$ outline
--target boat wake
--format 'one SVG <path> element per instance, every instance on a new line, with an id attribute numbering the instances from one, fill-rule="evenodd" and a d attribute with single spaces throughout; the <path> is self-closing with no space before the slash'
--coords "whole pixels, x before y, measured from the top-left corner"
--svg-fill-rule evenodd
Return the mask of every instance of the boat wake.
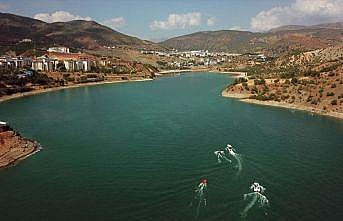
<path id="1" fill-rule="evenodd" d="M 195 196 L 193 201 L 191 204 L 191 206 L 195 205 L 196 209 L 195 220 L 197 220 L 199 216 L 200 212 L 200 209 L 206 206 L 207 204 L 207 187 L 208 181 L 207 179 L 203 179 L 198 185 L 195 190 Z M 194 205 L 193 203 L 194 201 Z"/>
<path id="2" fill-rule="evenodd" d="M 223 151 L 214 151 L 214 153 L 217 157 L 217 159 L 218 163 L 222 163 L 223 161 L 231 163 L 232 161 L 225 156 L 225 152 Z"/>
<path id="3" fill-rule="evenodd" d="M 263 208 L 265 211 L 265 215 L 267 215 L 266 208 L 268 205 L 269 207 L 269 202 L 266 196 L 265 196 L 261 193 L 264 193 L 265 189 L 263 186 L 256 182 L 255 182 L 251 185 L 250 189 L 253 191 L 251 193 L 245 194 L 243 195 L 243 199 L 246 200 L 250 199 L 250 202 L 249 202 L 241 213 L 242 220 L 245 220 L 247 216 L 249 210 L 256 204 L 259 206 L 257 207 Z"/>
<path id="4" fill-rule="evenodd" d="M 240 155 L 236 153 L 233 147 L 231 146 L 233 145 L 227 144 L 226 151 L 227 149 L 228 154 L 234 158 L 236 160 L 237 164 L 236 166 L 238 170 L 236 175 L 238 176 L 241 173 L 242 169 L 242 164 Z"/>

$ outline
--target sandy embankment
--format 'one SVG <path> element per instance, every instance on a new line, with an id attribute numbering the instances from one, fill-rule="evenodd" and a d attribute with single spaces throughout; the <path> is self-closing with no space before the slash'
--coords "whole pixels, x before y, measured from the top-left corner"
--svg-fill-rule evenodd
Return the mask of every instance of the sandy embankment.
<path id="1" fill-rule="evenodd" d="M 254 99 L 249 99 L 250 95 L 248 94 L 233 93 L 229 92 L 225 89 L 226 90 L 222 91 L 222 96 L 224 97 L 228 97 L 237 99 L 243 102 L 254 104 L 269 106 L 271 106 L 281 108 L 293 109 L 303 111 L 312 112 L 310 113 L 321 115 L 333 117 L 343 120 L 343 113 L 323 110 L 305 106 L 306 105 L 297 104 L 293 104 L 284 102 L 270 101 L 262 101 Z"/>

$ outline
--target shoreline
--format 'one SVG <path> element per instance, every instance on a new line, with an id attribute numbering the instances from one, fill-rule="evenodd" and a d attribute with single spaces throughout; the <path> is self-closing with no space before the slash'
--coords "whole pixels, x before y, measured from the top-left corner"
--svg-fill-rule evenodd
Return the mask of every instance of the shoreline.
<path id="1" fill-rule="evenodd" d="M 283 108 L 301 111 L 305 111 L 309 113 L 315 114 L 323 116 L 332 117 L 338 119 L 343 120 L 343 113 L 335 112 L 329 112 L 322 110 L 314 108 L 304 106 L 304 105 L 285 103 L 287 102 L 267 101 L 262 101 L 254 99 L 250 99 L 248 94 L 244 94 L 234 93 L 228 93 L 224 90 L 221 95 L 228 98 L 233 98 L 246 103 L 259 105 L 276 107 L 279 108 Z"/>
<path id="2" fill-rule="evenodd" d="M 16 166 L 17 165 L 22 161 L 41 151 L 43 148 L 39 145 L 37 143 L 37 147 L 31 152 L 12 160 L 13 161 L 8 162 L 8 164 L 1 166 L 0 165 L 0 170 L 3 169 L 4 169 Z"/>
<path id="3" fill-rule="evenodd" d="M 232 77 L 236 78 L 243 77 L 247 77 L 247 73 L 245 72 L 230 71 L 226 71 L 214 70 L 209 68 L 205 68 L 203 69 L 184 69 L 180 70 L 178 69 L 162 71 L 155 73 L 158 76 L 162 76 L 166 74 L 182 73 L 197 72 L 204 72 L 217 73 L 228 74 L 232 75 Z"/>
<path id="4" fill-rule="evenodd" d="M 0 164 L 0 170 L 15 166 L 27 158 L 41 151 L 42 149 L 41 145 L 37 142 L 31 139 L 24 137 L 20 134 L 7 125 L 1 127 L 0 136 L 3 142 L 1 147 Z"/>
<path id="5" fill-rule="evenodd" d="M 335 112 L 329 112 L 319 109 L 303 106 L 305 105 L 290 104 L 290 103 L 271 101 L 262 101 L 253 99 L 249 99 L 249 95 L 245 94 L 235 93 L 228 93 L 224 89 L 221 94 L 223 97 L 227 97 L 237 99 L 240 101 L 253 104 L 283 108 L 292 109 L 309 112 L 315 114 L 337 118 L 343 120 L 343 113 Z M 36 95 L 60 90 L 91 86 L 109 84 L 123 83 L 136 82 L 153 81 L 155 79 L 145 78 L 147 79 L 125 80 L 93 82 L 77 84 L 70 85 L 50 88 L 44 89 L 40 89 L 22 93 L 17 93 L 0 97 L 0 104 L 7 101 L 24 97 Z M 236 78 L 242 77 L 246 77 L 246 72 L 235 72 L 221 71 L 206 69 L 187 69 L 185 70 L 175 70 L 161 71 L 157 73 L 156 72 L 157 78 L 166 74 L 178 73 L 199 72 L 205 72 L 229 74 Z"/>
<path id="6" fill-rule="evenodd" d="M 174 70 L 170 70 L 160 71 L 155 74 L 159 75 L 170 74 L 176 73 L 180 73 L 195 72 L 203 72 L 210 71 L 210 69 L 180 69 L 182 70 L 176 69 L 172 69 Z"/>
<path id="7" fill-rule="evenodd" d="M 126 83 L 131 82 L 136 82 L 151 81 L 154 79 L 150 79 L 149 78 L 145 79 L 129 80 L 111 81 L 91 82 L 87 83 L 75 84 L 64 86 L 55 87 L 44 89 L 39 89 L 27 92 L 21 93 L 17 93 L 0 97 L 0 104 L 7 101 L 24 97 L 36 95 L 49 92 L 67 89 L 83 87 L 90 86 L 100 85 L 107 84 Z"/>

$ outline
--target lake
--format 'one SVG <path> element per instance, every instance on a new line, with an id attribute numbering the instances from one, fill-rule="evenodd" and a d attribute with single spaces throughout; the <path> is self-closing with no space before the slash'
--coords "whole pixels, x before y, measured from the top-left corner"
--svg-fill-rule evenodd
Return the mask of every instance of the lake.
<path id="1" fill-rule="evenodd" d="M 264 194 L 270 202 L 269 207 L 259 208 L 257 204 L 247 212 L 246 220 L 315 221 L 337 221 L 343 219 L 343 122 L 332 118 L 316 116 L 303 112 L 249 104 L 220 96 L 221 92 L 232 79 L 228 74 L 204 73 L 190 73 L 179 76 L 163 77 L 153 81 L 101 85 L 62 90 L 13 100 L 0 104 L 0 120 L 7 121 L 25 136 L 36 140 L 44 147 L 42 151 L 21 162 L 17 166 L 0 171 L 0 207 L 1 221 L 14 220 L 18 221 L 27 220 L 74 220 L 145 220 L 242 220 L 241 213 L 250 201 L 243 199 L 243 194 L 249 193 L 251 184 L 256 181 L 266 188 Z M 233 145 L 241 160 L 242 170 L 238 172 L 236 161 L 218 163 L 214 151 L 224 148 L 229 143 Z M 195 188 L 203 178 L 208 178 L 207 195 L 207 205 L 200 208 L 197 217 L 196 210 Z"/>

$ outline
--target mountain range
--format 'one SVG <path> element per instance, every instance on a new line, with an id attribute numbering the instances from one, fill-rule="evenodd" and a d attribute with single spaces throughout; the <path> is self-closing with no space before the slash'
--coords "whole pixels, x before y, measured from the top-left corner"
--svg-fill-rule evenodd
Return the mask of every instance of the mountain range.
<path id="1" fill-rule="evenodd" d="M 253 52 L 267 50 L 277 53 L 281 53 L 299 49 L 306 50 L 311 50 L 325 47 L 343 42 L 343 22 L 306 26 L 293 25 L 276 28 L 264 33 L 259 33 L 247 31 L 226 30 L 198 32 L 169 39 L 159 43 L 155 43 L 126 35 L 107 27 L 92 21 L 77 20 L 66 22 L 47 23 L 36 19 L 5 13 L 0 13 L 0 52 L 2 53 L 9 50 L 22 51 L 26 49 L 20 42 L 24 39 L 31 39 L 33 43 L 32 47 L 49 47 L 55 45 L 63 45 L 71 48 L 80 49 L 86 49 L 90 50 L 103 48 L 103 46 L 112 47 L 128 48 L 138 50 L 165 50 L 165 48 L 183 50 L 201 50 L 220 51 L 236 53 L 240 53 Z"/>
<path id="2" fill-rule="evenodd" d="M 294 25 L 290 26 L 285 26 L 270 30 L 269 32 L 263 33 L 257 33 L 246 31 L 225 30 L 198 32 L 169 39 L 160 43 L 163 47 L 174 48 L 180 50 L 194 50 L 205 49 L 213 51 L 224 51 L 242 53 L 265 49 L 269 49 L 278 52 L 288 51 L 292 49 L 303 49 L 308 50 L 325 47 L 330 45 L 339 43 L 343 41 L 343 22 L 339 22 L 335 23 L 325 24 L 310 26 L 298 26 Z"/>
<path id="3" fill-rule="evenodd" d="M 36 47 L 46 47 L 54 45 L 63 45 L 71 48 L 86 49 L 97 49 L 103 46 L 129 47 L 136 49 L 158 49 L 160 46 L 151 42 L 143 40 L 123 34 L 112 29 L 92 21 L 77 20 L 66 22 L 47 23 L 36 19 L 15 15 L 14 14 L 0 13 L 0 46 L 5 47 L 12 47 L 16 45 L 24 39 L 30 39 L 37 44 Z"/>

